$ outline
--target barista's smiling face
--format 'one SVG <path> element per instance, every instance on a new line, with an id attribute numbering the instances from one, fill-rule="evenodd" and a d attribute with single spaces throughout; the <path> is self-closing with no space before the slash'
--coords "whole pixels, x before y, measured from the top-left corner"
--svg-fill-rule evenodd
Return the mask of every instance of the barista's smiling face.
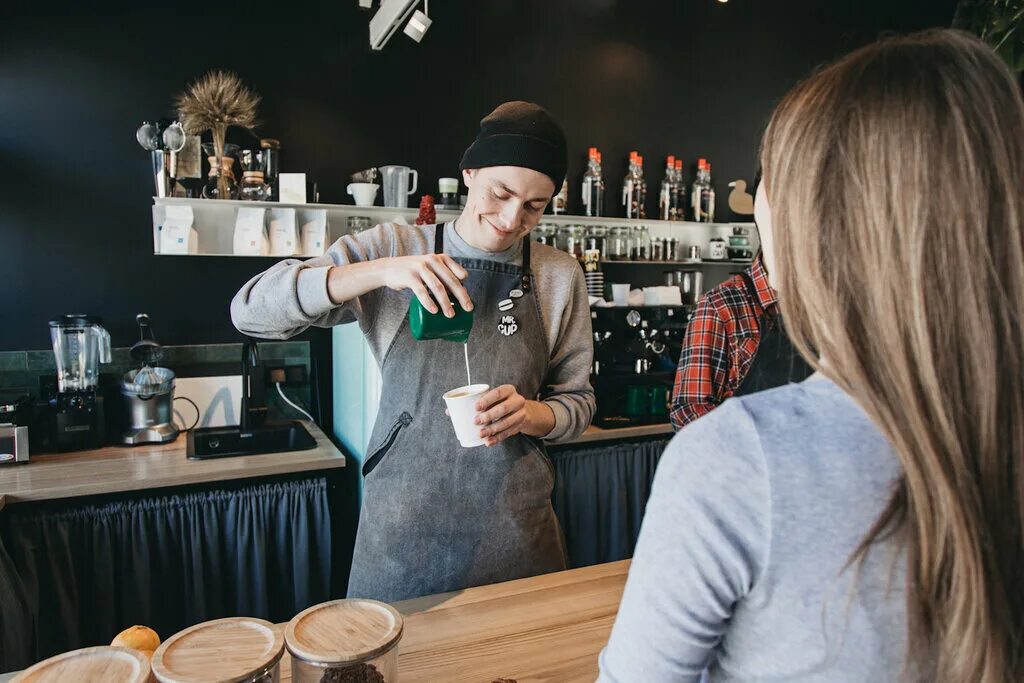
<path id="1" fill-rule="evenodd" d="M 463 170 L 463 177 L 468 189 L 467 204 L 456 225 L 461 237 L 474 247 L 488 251 L 496 252 L 508 249 L 537 225 L 554 192 L 554 184 L 550 177 L 532 169 L 512 165 Z"/>

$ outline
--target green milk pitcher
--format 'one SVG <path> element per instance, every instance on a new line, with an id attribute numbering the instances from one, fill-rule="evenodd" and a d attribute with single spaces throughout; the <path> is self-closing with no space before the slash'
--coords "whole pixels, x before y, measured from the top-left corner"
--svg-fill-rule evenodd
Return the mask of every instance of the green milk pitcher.
<path id="1" fill-rule="evenodd" d="M 464 310 L 457 300 L 452 301 L 455 314 L 452 318 L 448 318 L 440 310 L 436 313 L 431 313 L 422 305 L 417 297 L 413 296 L 410 301 L 409 308 L 409 320 L 411 333 L 414 339 L 421 340 L 438 339 L 461 343 L 468 341 L 473 324 L 473 312 Z"/>

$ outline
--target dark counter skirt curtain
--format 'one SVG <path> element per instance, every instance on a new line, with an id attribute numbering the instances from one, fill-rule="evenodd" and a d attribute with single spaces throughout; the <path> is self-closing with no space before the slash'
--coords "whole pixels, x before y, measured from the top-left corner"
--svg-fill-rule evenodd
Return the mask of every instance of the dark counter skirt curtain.
<path id="1" fill-rule="evenodd" d="M 565 534 L 570 567 L 579 567 L 630 558 L 633 553 L 658 462 L 669 440 L 658 440 L 552 450 L 551 455 L 556 472 L 556 483 L 553 495 L 553 505 Z"/>
<path id="2" fill-rule="evenodd" d="M 25 594 L 24 587 L 13 563 L 0 538 L 0 672 L 23 668 L 31 663 L 33 654 L 32 637 L 34 623 Z"/>
<path id="3" fill-rule="evenodd" d="M 272 483 L 72 507 L 17 505 L 3 511 L 3 536 L 35 622 L 33 661 L 73 648 L 108 643 L 120 630 L 137 623 L 152 627 L 164 638 L 189 625 L 218 617 L 244 615 L 284 622 L 306 607 L 330 598 L 331 531 L 325 478 Z M 25 662 L 6 662 L 0 670 L 8 670 Z"/>

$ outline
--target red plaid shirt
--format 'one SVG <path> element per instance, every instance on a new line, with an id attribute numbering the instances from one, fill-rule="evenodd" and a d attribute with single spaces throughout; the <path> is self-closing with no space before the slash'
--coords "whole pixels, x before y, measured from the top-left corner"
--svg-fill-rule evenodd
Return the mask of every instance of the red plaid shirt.
<path id="1" fill-rule="evenodd" d="M 713 409 L 736 391 L 745 377 L 760 342 L 760 332 L 757 319 L 767 313 L 773 320 L 778 310 L 776 294 L 769 284 L 759 255 L 746 271 L 755 285 L 759 301 L 753 302 L 742 276 L 736 275 L 708 292 L 699 301 L 696 310 L 687 327 L 674 385 L 671 416 L 672 425 L 677 430 Z"/>

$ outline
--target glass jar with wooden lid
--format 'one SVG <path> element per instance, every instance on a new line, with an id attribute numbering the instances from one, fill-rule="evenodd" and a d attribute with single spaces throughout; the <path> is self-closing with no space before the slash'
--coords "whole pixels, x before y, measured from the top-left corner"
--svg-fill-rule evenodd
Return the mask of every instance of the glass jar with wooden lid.
<path id="1" fill-rule="evenodd" d="M 396 683 L 398 679 L 398 646 L 403 630 L 403 618 L 394 607 L 378 601 L 359 599 L 343 599 L 316 605 L 296 615 L 285 628 L 285 644 L 292 658 L 291 672 L 293 683 Z"/>
<path id="2" fill-rule="evenodd" d="M 101 646 L 85 648 L 63 653 L 42 661 L 23 671 L 12 679 L 12 683 L 64 683 L 68 681 L 79 683 L 107 683 L 112 680 L 127 683 L 147 683 L 150 679 L 150 666 L 147 658 L 141 651 L 120 647 Z"/>
<path id="3" fill-rule="evenodd" d="M 280 661 L 284 652 L 283 633 L 268 621 L 246 617 L 230 617 L 205 622 L 180 631 L 159 646 L 152 656 L 152 672 L 159 683 L 277 683 L 280 679 Z"/>

